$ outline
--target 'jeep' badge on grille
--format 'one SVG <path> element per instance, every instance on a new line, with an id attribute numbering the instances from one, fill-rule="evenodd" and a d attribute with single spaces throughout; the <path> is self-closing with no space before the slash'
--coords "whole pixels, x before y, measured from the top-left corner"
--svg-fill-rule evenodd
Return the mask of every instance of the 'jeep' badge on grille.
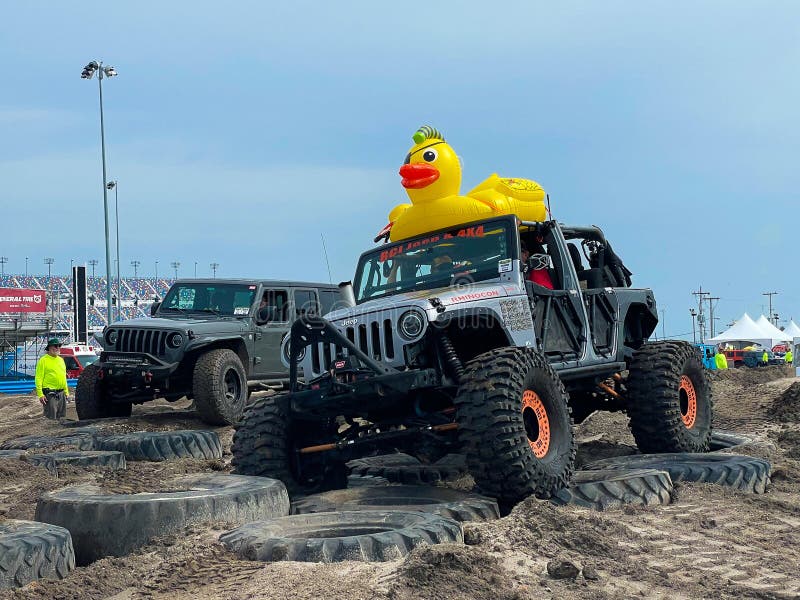
<path id="1" fill-rule="evenodd" d="M 353 326 L 357 324 L 359 319 L 355 318 L 350 318 L 352 319 L 347 319 L 343 321 L 342 320 L 342 325 L 345 326 Z"/>

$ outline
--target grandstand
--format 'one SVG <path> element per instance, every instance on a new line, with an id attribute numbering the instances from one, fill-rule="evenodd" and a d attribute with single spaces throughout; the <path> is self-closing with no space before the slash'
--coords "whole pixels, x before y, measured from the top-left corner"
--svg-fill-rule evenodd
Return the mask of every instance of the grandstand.
<path id="1" fill-rule="evenodd" d="M 51 332 L 67 334 L 72 331 L 72 277 L 5 274 L 0 277 L 0 288 L 26 288 L 48 290 L 48 313 L 36 317 L 52 319 Z M 118 290 L 116 280 L 112 280 L 112 296 L 119 304 L 119 319 L 124 320 L 149 316 L 149 309 L 155 298 L 163 298 L 174 280 L 170 278 L 137 277 L 139 278 L 122 278 Z M 106 277 L 87 277 L 87 294 L 89 298 L 88 318 L 90 331 L 100 331 L 106 324 Z M 0 320 L 12 320 L 16 315 L 0 314 Z M 113 306 L 115 320 L 117 320 L 117 307 Z"/>

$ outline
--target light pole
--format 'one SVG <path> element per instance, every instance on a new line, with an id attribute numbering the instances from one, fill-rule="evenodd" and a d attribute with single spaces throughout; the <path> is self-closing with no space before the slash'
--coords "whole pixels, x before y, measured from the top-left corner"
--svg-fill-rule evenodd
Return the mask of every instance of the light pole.
<path id="1" fill-rule="evenodd" d="M 176 280 L 178 277 L 178 267 L 179 269 L 181 263 L 177 261 L 173 261 L 172 263 L 171 261 L 171 266 L 174 270 Z"/>
<path id="2" fill-rule="evenodd" d="M 129 263 L 134 269 L 134 279 L 138 279 L 138 274 L 137 270 L 139 265 L 141 264 L 139 260 L 133 260 Z"/>
<path id="3" fill-rule="evenodd" d="M 116 239 L 116 275 L 117 297 L 118 301 L 117 306 L 117 311 L 118 319 L 120 318 L 121 296 L 120 258 L 119 243 L 119 225 L 118 202 L 118 180 L 107 182 L 106 187 L 109 190 L 113 189 L 115 196 L 115 217 Z"/>
<path id="4" fill-rule="evenodd" d="M 84 68 L 81 74 L 82 79 L 91 79 L 97 71 L 98 76 L 100 116 L 101 142 L 102 172 L 105 230 L 106 276 L 106 294 L 107 308 L 106 315 L 108 324 L 112 323 L 111 286 L 111 264 L 109 234 L 109 219 L 108 215 L 107 182 L 105 152 L 104 129 L 104 120 L 102 94 L 102 81 L 104 76 L 111 77 L 118 75 L 113 67 L 104 67 L 101 61 L 91 61 Z"/>
<path id="5" fill-rule="evenodd" d="M 0 277 L 4 277 L 4 265 L 8 262 L 8 258 L 4 256 L 0 256 Z"/>
<path id="6" fill-rule="evenodd" d="M 196 260 L 194 263 L 194 276 L 196 279 L 197 275 L 197 266 L 198 262 Z"/>
<path id="7" fill-rule="evenodd" d="M 92 279 L 95 279 L 95 268 L 99 262 L 97 259 L 92 259 L 88 261 L 90 265 L 92 268 Z"/>
<path id="8" fill-rule="evenodd" d="M 25 276 L 27 279 L 28 275 L 28 262 L 29 258 L 27 257 L 25 257 Z"/>
<path id="9" fill-rule="evenodd" d="M 692 316 L 693 336 L 693 343 L 696 343 L 695 319 L 697 312 L 692 308 L 693 309 L 689 309 L 690 315 Z"/>
<path id="10" fill-rule="evenodd" d="M 45 258 L 44 262 L 48 267 L 48 279 L 47 283 L 48 293 L 48 300 L 50 305 L 51 321 L 54 320 L 54 308 L 52 295 L 51 270 L 52 265 L 54 262 L 54 258 Z"/>
<path id="11" fill-rule="evenodd" d="M 216 273 L 218 266 L 219 268 L 219 264 L 220 263 L 214 262 L 210 264 L 211 269 L 212 269 L 214 279 L 216 277 Z"/>
<path id="12" fill-rule="evenodd" d="M 662 340 L 666 340 L 665 329 L 665 309 L 661 309 L 661 313 L 662 317 L 661 321 L 662 327 Z"/>
<path id="13" fill-rule="evenodd" d="M 155 275 L 156 281 L 158 278 L 158 265 L 159 261 L 156 260 L 155 263 Z"/>

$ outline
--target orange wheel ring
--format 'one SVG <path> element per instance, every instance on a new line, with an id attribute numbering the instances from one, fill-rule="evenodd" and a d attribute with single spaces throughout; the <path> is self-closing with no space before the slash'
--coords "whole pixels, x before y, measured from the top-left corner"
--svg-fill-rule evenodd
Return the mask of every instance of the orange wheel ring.
<path id="1" fill-rule="evenodd" d="M 687 429 L 691 429 L 695 423 L 697 415 L 697 398 L 694 386 L 690 378 L 686 375 L 682 375 L 679 386 L 680 406 L 682 420 Z"/>
<path id="2" fill-rule="evenodd" d="M 538 395 L 531 390 L 525 390 L 522 397 L 522 413 L 529 445 L 534 455 L 540 459 L 547 455 L 550 447 L 551 434 L 547 412 L 544 405 Z"/>

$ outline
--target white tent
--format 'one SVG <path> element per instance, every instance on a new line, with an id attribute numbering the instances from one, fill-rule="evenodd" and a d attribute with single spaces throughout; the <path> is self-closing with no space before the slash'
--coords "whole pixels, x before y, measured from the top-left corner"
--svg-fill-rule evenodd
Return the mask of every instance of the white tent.
<path id="1" fill-rule="evenodd" d="M 800 327 L 792 320 L 786 328 L 783 333 L 788 336 L 789 339 L 792 339 L 796 337 L 800 337 Z"/>
<path id="2" fill-rule="evenodd" d="M 775 345 L 792 339 L 793 338 L 776 327 L 762 314 L 756 322 L 756 323 L 772 341 L 769 345 L 770 349 Z"/>
<path id="3" fill-rule="evenodd" d="M 755 343 L 765 347 L 772 347 L 772 338 L 763 331 L 755 321 L 746 313 L 736 321 L 732 327 L 708 341 L 713 343 L 728 342 L 742 342 L 738 347 L 743 347 Z"/>

